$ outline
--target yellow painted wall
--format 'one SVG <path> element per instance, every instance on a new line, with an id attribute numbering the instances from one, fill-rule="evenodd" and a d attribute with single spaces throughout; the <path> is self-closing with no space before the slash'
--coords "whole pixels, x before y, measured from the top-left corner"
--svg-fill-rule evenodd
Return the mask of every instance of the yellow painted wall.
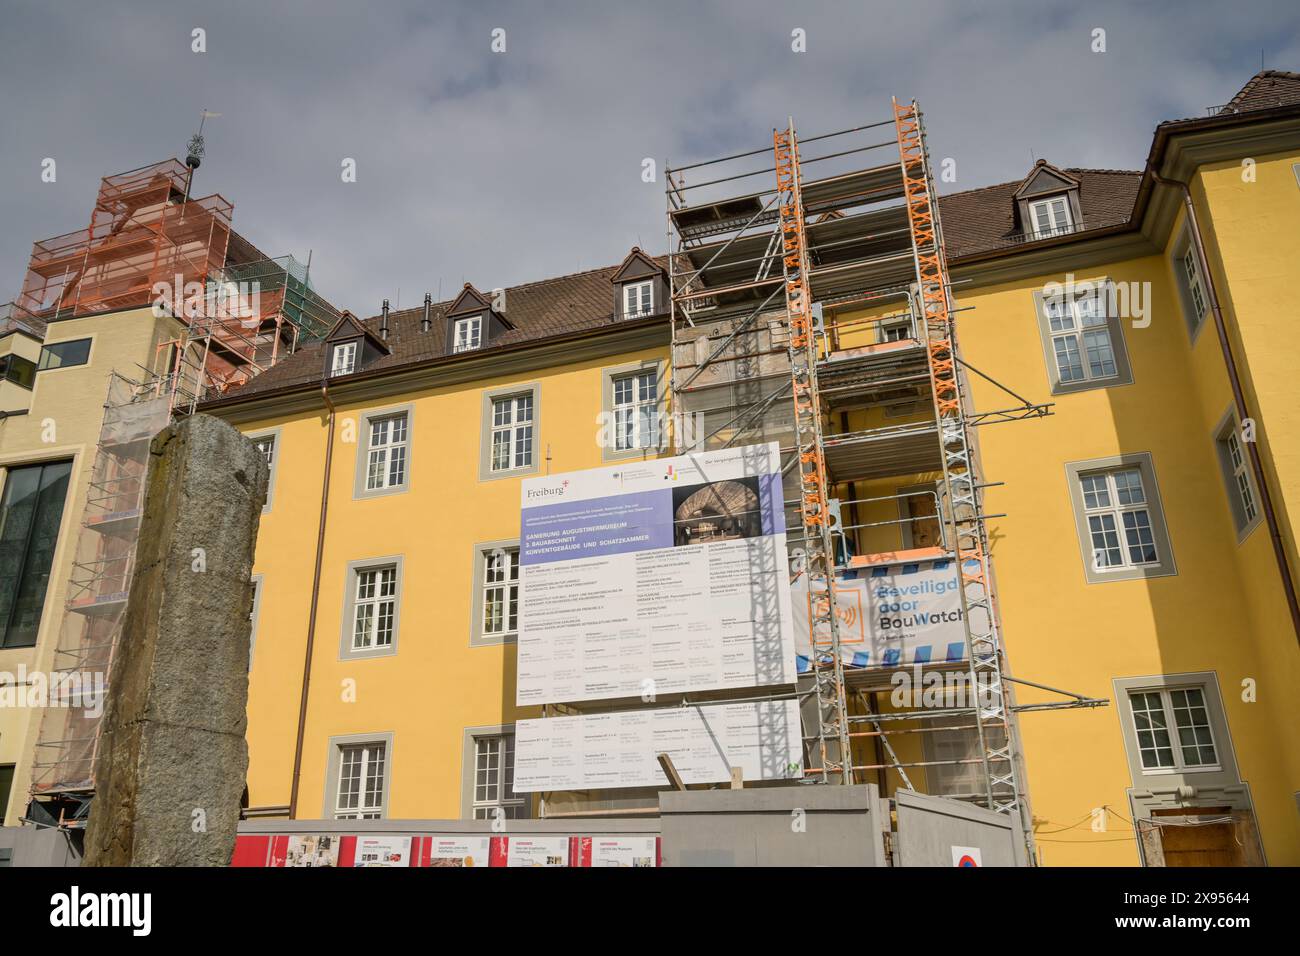
<path id="1" fill-rule="evenodd" d="M 1267 534 L 1259 528 L 1239 547 L 1211 434 L 1231 400 L 1221 362 L 1208 352 L 1211 335 L 1202 335 L 1193 352 L 1166 257 L 1153 256 L 1080 272 L 1076 280 L 1110 278 L 1116 282 L 1149 283 L 1151 322 L 1145 329 L 1122 323 L 1134 384 L 1056 396 L 1052 418 L 980 429 L 985 479 L 1007 483 L 987 491 L 986 509 L 1008 517 L 989 521 L 1006 643 L 1013 673 L 1031 680 L 1112 701 L 1105 710 L 1026 714 L 1021 721 L 1031 794 L 1045 864 L 1119 865 L 1139 862 L 1124 791 L 1131 786 L 1111 679 L 1210 670 L 1217 674 L 1241 776 L 1250 784 L 1269 862 L 1296 863 L 1300 850 L 1292 793 L 1298 781 L 1290 765 L 1297 725 L 1294 695 L 1272 679 L 1287 672 L 1278 659 L 1291 637 L 1276 572 L 1259 559 Z M 1178 574 L 1169 577 L 1086 584 L 1064 463 L 1135 452 L 1151 452 Z M 1020 392 L 1042 400 L 1050 391 L 1031 292 L 1062 274 L 963 292 L 960 304 L 977 308 L 960 319 L 962 351 L 970 362 Z M 976 378 L 972 387 L 975 408 L 1006 407 L 1007 401 L 991 385 Z M 1091 832 L 1089 815 L 1103 804 L 1117 811 L 1104 834 Z M 1243 703 L 1239 689 L 1247 677 L 1261 682 L 1261 703 Z M 1021 690 L 1022 703 L 1050 699 L 1041 692 Z"/>
<path id="2" fill-rule="evenodd" d="M 460 818 L 464 729 L 510 723 L 523 714 L 514 707 L 515 645 L 470 646 L 474 544 L 519 537 L 520 477 L 479 481 L 479 442 L 483 390 L 515 384 L 540 384 L 536 449 L 542 475 L 602 466 L 597 437 L 604 369 L 646 359 L 668 360 L 667 346 L 504 377 L 414 391 L 379 402 L 339 404 L 298 814 L 307 819 L 323 815 L 329 737 L 343 735 L 392 732 L 390 817 Z M 279 455 L 271 511 L 262 520 L 254 569 L 262 578 L 249 701 L 250 805 L 288 805 L 325 455 L 326 419 L 324 411 L 240 425 L 247 435 L 279 427 Z M 403 583 L 396 655 L 367 660 L 340 660 L 340 632 L 347 564 L 354 560 L 402 554 Z M 410 402 L 410 487 L 402 493 L 354 501 L 355 462 L 364 439 L 358 414 Z"/>
<path id="3" fill-rule="evenodd" d="M 15 674 L 21 665 L 29 672 L 49 670 L 61 620 L 64 598 L 100 428 L 110 373 L 115 369 L 138 380 L 154 361 L 157 344 L 172 337 L 178 327 L 174 320 L 154 317 L 150 308 L 51 322 L 45 337 L 45 344 L 94 337 L 89 358 L 85 365 L 39 371 L 30 398 L 29 414 L 0 420 L 0 485 L 8 467 L 70 458 L 74 462 L 36 647 L 0 650 L 0 671 Z M 6 825 L 16 825 L 28 799 L 32 748 L 39 725 L 39 713 L 25 708 L 0 708 L 0 762 L 18 765 L 8 808 L 0 808 Z"/>

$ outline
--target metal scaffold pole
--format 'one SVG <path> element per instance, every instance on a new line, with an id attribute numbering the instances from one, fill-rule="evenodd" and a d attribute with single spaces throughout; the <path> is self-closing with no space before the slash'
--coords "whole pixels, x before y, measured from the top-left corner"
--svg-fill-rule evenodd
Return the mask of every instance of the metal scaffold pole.
<path id="1" fill-rule="evenodd" d="M 950 518 L 968 652 L 971 689 L 975 696 L 975 714 L 989 808 L 1019 815 L 1032 854 L 1032 824 L 1021 788 L 1014 746 L 1016 735 L 1002 672 L 1002 651 L 987 552 L 987 536 L 975 458 L 966 417 L 965 401 L 958 370 L 958 354 L 946 259 L 921 115 L 915 101 L 901 106 L 895 98 L 893 104 L 916 273 L 935 412 L 942 448 L 943 480 L 951 510 Z"/>
<path id="2" fill-rule="evenodd" d="M 808 286 L 809 262 L 804 223 L 797 138 L 792 118 L 786 131 L 774 130 L 774 153 L 779 206 L 790 363 L 804 544 L 803 573 L 807 576 L 811 607 L 811 628 L 815 635 L 823 626 L 829 635 L 828 654 L 822 655 L 814 645 L 811 662 L 818 718 L 817 734 L 823 782 L 835 775 L 840 783 L 853 783 L 845 681 L 834 586 L 835 554 L 831 533 L 831 511 L 821 423 L 821 402 L 817 386 L 818 339 L 815 333 Z"/>

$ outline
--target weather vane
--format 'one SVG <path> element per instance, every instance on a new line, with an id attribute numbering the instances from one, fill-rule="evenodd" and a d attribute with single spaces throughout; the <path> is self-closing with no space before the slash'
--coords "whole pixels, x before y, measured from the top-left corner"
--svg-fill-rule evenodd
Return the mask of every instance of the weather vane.
<path id="1" fill-rule="evenodd" d="M 199 167 L 205 152 L 205 143 L 203 135 L 203 127 L 208 117 L 220 117 L 223 114 L 202 109 L 199 130 L 189 138 L 187 149 L 186 165 L 192 170 Z"/>

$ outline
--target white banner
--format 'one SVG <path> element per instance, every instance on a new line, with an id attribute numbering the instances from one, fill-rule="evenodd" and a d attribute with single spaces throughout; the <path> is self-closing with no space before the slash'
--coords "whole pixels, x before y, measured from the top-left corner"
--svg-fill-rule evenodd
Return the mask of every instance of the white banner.
<path id="1" fill-rule="evenodd" d="M 966 660 L 967 652 L 956 564 L 952 559 L 851 569 L 836 578 L 835 590 L 841 637 L 841 657 L 847 665 L 859 667 L 893 666 Z M 802 576 L 792 584 L 796 650 L 800 674 L 808 670 L 810 655 L 810 595 L 806 576 Z M 829 626 L 820 624 L 816 638 L 819 653 L 825 653 L 830 645 Z"/>
<path id="2" fill-rule="evenodd" d="M 778 444 L 771 443 L 528 479 L 522 481 L 517 703 L 521 705 L 638 697 L 648 701 L 658 695 L 712 689 L 784 685 L 796 679 Z"/>
<path id="3" fill-rule="evenodd" d="M 667 752 L 685 783 L 712 783 L 730 781 L 732 767 L 739 767 L 746 781 L 802 778 L 801 728 L 797 701 L 789 700 L 695 706 L 517 721 L 514 790 L 520 792 L 661 786 L 667 782 L 656 755 Z"/>

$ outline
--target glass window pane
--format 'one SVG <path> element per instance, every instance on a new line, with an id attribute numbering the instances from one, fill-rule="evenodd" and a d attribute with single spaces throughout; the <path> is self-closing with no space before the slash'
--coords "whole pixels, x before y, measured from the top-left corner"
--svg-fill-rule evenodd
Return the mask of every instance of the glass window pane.
<path id="1" fill-rule="evenodd" d="M 1053 344 L 1059 377 L 1061 382 L 1079 381 L 1084 379 L 1083 368 L 1076 337 L 1071 335 L 1059 336 L 1053 339 Z"/>
<path id="2" fill-rule="evenodd" d="M 32 647 L 36 642 L 45 602 L 52 562 L 60 528 L 71 468 L 70 461 L 13 468 L 7 473 L 3 495 L 0 499 L 0 647 Z"/>
<path id="3" fill-rule="evenodd" d="M 1092 331 L 1084 334 L 1084 344 L 1088 359 L 1090 375 L 1095 378 L 1109 377 L 1117 374 L 1116 366 L 1109 331 Z"/>
<path id="4" fill-rule="evenodd" d="M 1114 472 L 1114 479 L 1117 502 L 1121 505 L 1141 504 L 1145 503 L 1145 499 L 1140 470 L 1135 468 Z"/>
<path id="5" fill-rule="evenodd" d="M 1086 475 L 1079 478 L 1084 497 L 1085 507 L 1090 510 L 1097 508 L 1110 506 L 1109 486 L 1104 475 Z"/>

